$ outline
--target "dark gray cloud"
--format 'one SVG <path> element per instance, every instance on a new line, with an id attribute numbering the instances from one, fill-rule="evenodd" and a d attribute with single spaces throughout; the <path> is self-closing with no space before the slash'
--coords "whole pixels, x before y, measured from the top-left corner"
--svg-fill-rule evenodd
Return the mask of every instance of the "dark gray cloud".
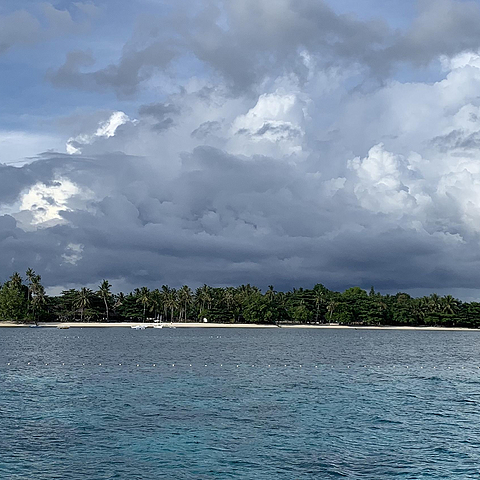
<path id="1" fill-rule="evenodd" d="M 6 51 L 14 45 L 19 44 L 30 44 L 35 42 L 41 30 L 40 22 L 32 15 L 25 11 L 18 11 L 8 15 L 0 16 L 0 54 Z"/>
<path id="2" fill-rule="evenodd" d="M 346 62 L 366 62 L 370 53 L 383 45 L 389 37 L 389 27 L 382 21 L 362 21 L 352 15 L 337 15 L 324 1 L 312 2 L 306 0 L 281 2 L 276 4 L 267 0 L 257 2 L 249 1 L 243 2 L 241 6 L 234 2 L 226 2 L 224 8 L 209 16 L 202 15 L 197 18 L 189 36 L 191 47 L 197 57 L 221 73 L 237 89 L 241 91 L 271 75 L 281 75 L 287 71 L 293 71 L 301 77 L 305 77 L 308 71 L 300 54 L 302 50 L 317 57 L 324 65 Z M 229 27 L 224 29 L 218 26 L 218 21 L 221 14 L 226 14 L 229 21 Z"/>
<path id="3" fill-rule="evenodd" d="M 472 150 L 476 153 L 480 148 L 480 131 L 472 132 L 467 132 L 463 130 L 454 130 L 445 135 L 437 136 L 432 139 L 432 144 L 443 152 L 447 152 L 451 150 Z"/>
<path id="4" fill-rule="evenodd" d="M 261 128 L 256 131 L 253 135 L 260 137 L 268 133 L 278 134 L 285 135 L 289 137 L 296 137 L 302 134 L 299 128 L 296 128 L 289 125 L 276 125 L 269 122 L 265 122 Z"/>
<path id="5" fill-rule="evenodd" d="M 29 266 L 40 272 L 48 285 L 85 284 L 105 278 L 120 281 L 122 285 L 201 284 L 223 285 L 250 282 L 264 287 L 271 283 L 283 289 L 322 282 L 331 288 L 341 289 L 358 284 L 366 287 L 373 284 L 383 289 L 438 288 L 450 285 L 467 289 L 475 287 L 480 279 L 480 255 L 471 247 L 476 237 L 466 242 L 452 242 L 437 229 L 431 233 L 397 225 L 396 219 L 360 208 L 352 192 L 346 188 L 332 196 L 319 178 L 306 177 L 302 167 L 259 156 L 249 158 L 232 155 L 210 147 L 200 147 L 184 157 L 181 170 L 174 180 L 162 177 L 161 168 L 141 159 L 117 154 L 89 158 L 85 157 L 57 156 L 33 163 L 29 168 L 37 178 L 68 178 L 79 186 L 89 188 L 94 194 L 87 208 L 64 210 L 61 215 L 68 223 L 26 232 L 19 228 L 11 216 L 0 217 L 0 271 L 24 270 Z M 19 184 L 23 182 L 25 167 L 15 169 Z"/>
<path id="6" fill-rule="evenodd" d="M 162 15 L 138 17 L 132 38 L 123 46 L 129 31 L 106 35 L 105 42 L 83 42 L 64 59 L 57 55 L 57 67 L 46 75 L 57 86 L 97 92 L 114 91 L 119 98 L 94 94 L 55 92 L 76 109 L 49 123 L 70 155 L 46 153 L 23 167 L 0 165 L 0 271 L 2 278 L 31 266 L 41 274 L 49 287 L 95 283 L 106 277 L 125 288 L 140 286 L 254 283 L 283 289 L 322 282 L 331 288 L 374 285 L 381 290 L 417 290 L 474 289 L 480 283 L 478 244 L 480 232 L 479 168 L 480 64 L 479 54 L 451 56 L 478 47 L 477 4 L 450 0 L 420 3 L 417 17 L 410 26 L 394 31 L 384 21 L 338 13 L 324 1 L 297 0 L 216 0 L 196 3 L 188 12 L 174 2 L 165 10 L 152 1 L 148 6 Z M 394 67 L 406 61 L 414 73 L 440 55 L 446 55 L 436 82 L 375 81 L 394 73 Z M 29 137 L 0 131 L 0 142 L 4 145 Z M 50 10 L 48 23 L 60 23 L 67 13 Z M 99 105 L 83 105 L 86 98 Z M 118 62 L 111 60 L 121 50 Z"/>
<path id="7" fill-rule="evenodd" d="M 389 33 L 387 25 L 380 21 L 362 21 L 352 16 L 338 15 L 323 1 L 313 3 L 306 0 L 284 2 L 273 6 L 269 0 L 262 0 L 258 2 L 247 1 L 240 7 L 234 2 L 219 2 L 216 6 L 206 3 L 199 13 L 193 16 L 176 12 L 172 18 L 160 19 L 143 18 L 130 42 L 126 44 L 119 63 L 91 72 L 82 72 L 81 67 L 91 66 L 92 55 L 73 52 L 59 69 L 49 71 L 48 78 L 57 86 L 96 90 L 114 89 L 120 95 L 135 93 L 140 83 L 150 78 L 157 71 L 164 71 L 174 57 L 188 57 L 193 55 L 210 69 L 221 74 L 235 91 L 244 91 L 273 72 L 280 74 L 291 67 L 301 76 L 308 72 L 299 54 L 301 50 L 308 50 L 313 54 L 324 55 L 329 62 L 338 60 L 363 62 L 372 50 L 385 43 Z M 227 15 L 229 28 L 220 28 L 221 17 Z"/>
<path id="8" fill-rule="evenodd" d="M 206 121 L 208 122 L 203 122 L 200 126 L 191 132 L 191 137 L 201 140 L 219 131 L 221 127 L 220 121 Z"/>
<path id="9" fill-rule="evenodd" d="M 88 24 L 88 20 L 97 13 L 97 8 L 92 4 L 82 2 L 78 2 L 72 5 L 72 10 L 82 13 L 77 21 L 73 19 L 71 13 L 67 10 L 58 9 L 50 3 L 46 2 L 40 2 L 36 9 L 19 9 L 10 13 L 0 14 L 0 54 L 5 52 L 14 46 L 21 46 L 32 45 L 59 36 L 83 32 Z M 21 8 L 21 4 L 16 7 Z"/>
<path id="10" fill-rule="evenodd" d="M 113 89 L 119 96 L 126 96 L 134 94 L 141 83 L 149 79 L 156 70 L 166 68 L 175 55 L 171 48 L 162 42 L 155 42 L 143 48 L 137 49 L 126 46 L 120 62 L 116 64 L 111 64 L 101 69 L 84 73 L 83 68 L 92 67 L 95 63 L 94 57 L 90 52 L 78 51 L 70 52 L 64 64 L 58 70 L 50 69 L 47 73 L 47 79 L 52 82 L 55 86 L 97 91 L 108 91 Z"/>
<path id="11" fill-rule="evenodd" d="M 391 47 L 385 50 L 383 60 L 388 61 L 406 61 L 426 65 L 433 59 L 441 55 L 452 56 L 463 51 L 476 51 L 480 46 L 480 8 L 478 2 L 472 1 L 442 0 L 419 0 L 419 14 L 405 34 L 400 36 Z"/>
<path id="12" fill-rule="evenodd" d="M 125 47 L 119 62 L 91 72 L 84 72 L 80 68 L 92 66 L 91 54 L 72 52 L 59 70 L 50 70 L 48 78 L 57 86 L 103 91 L 111 88 L 120 95 L 129 95 L 136 92 L 140 84 L 159 72 L 166 72 L 175 58 L 180 58 L 195 65 L 191 59 L 192 55 L 213 72 L 220 74 L 234 92 L 244 92 L 265 80 L 293 72 L 301 79 L 306 79 L 311 68 L 305 54 L 323 68 L 356 64 L 367 69 L 363 72 L 384 78 L 398 62 L 426 65 L 441 55 L 451 56 L 466 50 L 477 50 L 480 46 L 480 9 L 477 3 L 454 0 L 421 0 L 418 16 L 406 31 L 393 31 L 383 20 L 362 20 L 353 15 L 337 14 L 325 1 L 291 0 L 276 2 L 269 0 L 247 0 L 239 5 L 236 1 L 209 2 L 196 14 L 176 13 L 172 18 L 142 19 L 133 38 Z"/>
<path id="13" fill-rule="evenodd" d="M 36 182 L 36 178 L 28 168 L 22 168 L 20 169 L 12 166 L 2 165 L 0 163 L 0 201 L 4 203 L 10 203 L 16 200 L 24 188 L 35 183 Z"/>
<path id="14" fill-rule="evenodd" d="M 140 106 L 139 111 L 139 116 L 146 116 L 154 119 L 155 121 L 153 128 L 154 130 L 161 131 L 165 130 L 173 126 L 174 122 L 174 116 L 180 113 L 180 109 L 176 106 L 172 104 L 164 103 L 153 103 L 155 104 L 144 105 Z"/>

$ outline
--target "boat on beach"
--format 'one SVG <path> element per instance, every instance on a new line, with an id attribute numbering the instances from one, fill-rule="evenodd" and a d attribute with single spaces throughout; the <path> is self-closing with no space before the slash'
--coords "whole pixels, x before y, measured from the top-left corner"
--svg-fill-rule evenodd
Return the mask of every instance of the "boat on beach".
<path id="1" fill-rule="evenodd" d="M 144 330 L 146 327 L 143 325 L 134 325 L 136 326 L 132 326 L 129 328 L 136 330 Z"/>

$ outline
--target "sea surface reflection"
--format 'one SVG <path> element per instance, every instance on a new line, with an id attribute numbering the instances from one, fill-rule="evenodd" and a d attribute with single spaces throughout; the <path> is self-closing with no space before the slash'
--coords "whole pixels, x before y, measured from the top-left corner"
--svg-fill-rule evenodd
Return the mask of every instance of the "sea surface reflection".
<path id="1" fill-rule="evenodd" d="M 480 332 L 446 332 L 377 330 L 223 329 L 170 329 L 135 331 L 128 329 L 0 329 L 0 479 L 130 479 L 331 479 L 335 478 L 368 479 L 459 479 L 478 478 L 480 471 Z"/>

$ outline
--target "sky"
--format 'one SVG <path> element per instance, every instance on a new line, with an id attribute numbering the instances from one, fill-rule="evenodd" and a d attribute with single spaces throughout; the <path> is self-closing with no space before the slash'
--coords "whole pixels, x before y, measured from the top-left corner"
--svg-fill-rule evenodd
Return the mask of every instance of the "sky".
<path id="1" fill-rule="evenodd" d="M 0 281 L 31 266 L 52 293 L 82 286 L 94 287 L 107 278 L 118 292 L 140 287 L 254 284 L 284 290 L 321 284 L 338 291 L 357 285 L 386 293 L 453 294 L 464 300 L 480 300 L 480 0 L 92 0 L 1 0 L 0 11 Z"/>

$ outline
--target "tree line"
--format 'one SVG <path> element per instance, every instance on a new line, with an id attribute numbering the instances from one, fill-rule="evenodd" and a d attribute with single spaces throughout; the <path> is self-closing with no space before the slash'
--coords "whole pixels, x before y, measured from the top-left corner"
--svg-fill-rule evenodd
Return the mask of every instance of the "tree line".
<path id="1" fill-rule="evenodd" d="M 415 298 L 406 293 L 383 295 L 371 288 L 369 292 L 359 287 L 350 288 L 342 292 L 333 291 L 318 283 L 312 289 L 296 288 L 286 292 L 276 291 L 272 285 L 264 292 L 249 284 L 236 287 L 211 287 L 205 284 L 194 291 L 185 285 L 178 289 L 164 285 L 160 288 L 152 289 L 145 287 L 138 288 L 128 293 L 113 293 L 109 280 L 103 280 L 95 291 L 87 287 L 66 290 L 57 296 L 48 296 L 41 282 L 41 276 L 28 268 L 24 280 L 19 273 L 14 273 L 0 288 L 0 320 L 37 323 L 41 321 L 139 321 L 158 320 L 166 322 L 200 321 L 205 317 L 210 322 L 235 323 L 264 323 L 271 324 L 290 323 L 315 324 L 336 323 L 350 325 L 385 325 L 465 327 L 480 328 L 480 302 L 463 302 L 450 295 L 440 297 L 436 294 Z"/>

